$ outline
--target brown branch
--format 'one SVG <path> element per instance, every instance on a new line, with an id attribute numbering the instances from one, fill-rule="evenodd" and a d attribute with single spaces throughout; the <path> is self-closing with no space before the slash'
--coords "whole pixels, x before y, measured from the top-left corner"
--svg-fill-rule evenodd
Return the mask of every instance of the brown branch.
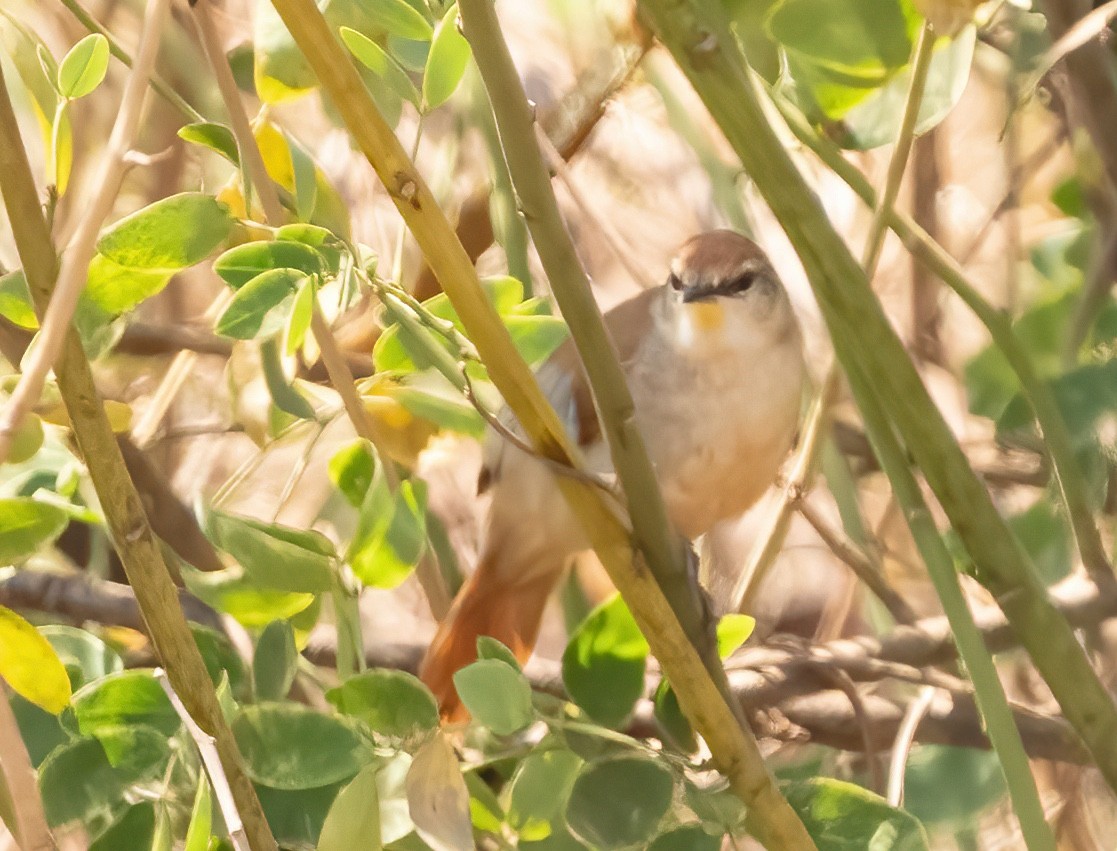
<path id="1" fill-rule="evenodd" d="M 114 353 L 142 356 L 175 354 L 181 351 L 189 351 L 201 354 L 229 357 L 233 349 L 233 341 L 202 328 L 188 325 L 172 325 L 133 321 L 128 325 L 114 349 Z"/>
<path id="2" fill-rule="evenodd" d="M 953 659 L 953 648 L 945 618 L 928 618 L 879 638 L 865 637 L 846 639 L 812 647 L 784 640 L 781 646 L 747 647 L 733 657 L 729 674 L 731 689 L 762 735 L 789 741 L 810 741 L 860 753 L 868 742 L 878 753 L 890 750 L 907 706 L 876 694 L 860 695 L 860 707 L 855 712 L 847 690 L 834 690 L 833 672 L 841 672 L 857 684 L 890 678 L 909 679 L 921 673 L 913 665 L 944 663 Z M 49 612 L 78 622 L 90 621 L 144 630 L 131 588 L 112 582 L 92 582 L 88 577 L 22 572 L 0 580 L 0 604 L 14 609 Z M 924 671 L 919 681 L 939 687 L 939 693 L 918 729 L 917 742 L 988 748 L 967 684 L 939 672 Z M 1015 716 L 1030 756 L 1081 763 L 1089 759 L 1066 721 L 1015 707 Z M 1117 598 L 1102 596 L 1086 581 L 1071 581 L 1055 594 L 1058 606 L 1074 626 L 1087 626 L 1117 616 Z M 366 646 L 366 662 L 370 666 L 415 672 L 426 647 L 414 641 Z M 565 697 L 559 663 L 536 657 L 525 670 L 535 690 Z M 990 648 L 1003 651 L 1015 645 L 1014 637 L 1000 614 L 988 609 L 975 613 Z M 309 661 L 322 666 L 336 665 L 336 645 L 331 634 L 317 632 L 304 652 Z M 187 593 L 179 594 L 190 621 L 221 628 L 216 613 Z M 630 732 L 636 735 L 659 736 L 647 701 L 639 705 Z M 655 689 L 656 678 L 648 677 L 648 695 Z"/>
<path id="3" fill-rule="evenodd" d="M 78 624 L 88 621 L 104 625 L 125 627 L 147 634 L 147 628 L 142 619 L 132 588 L 126 584 L 107 581 L 94 581 L 82 574 L 60 574 L 22 570 L 0 581 L 0 605 L 16 610 L 48 613 Z M 219 615 L 195 597 L 184 591 L 179 591 L 179 601 L 189 621 L 219 630 L 223 629 Z"/>
<path id="4" fill-rule="evenodd" d="M 840 530 L 832 527 L 807 498 L 796 503 L 796 508 L 838 559 L 847 565 L 854 574 L 879 600 L 887 609 L 897 623 L 910 624 L 917 619 L 914 611 L 898 592 L 887 584 L 882 572 L 879 559 L 873 559 L 867 551 L 859 547 Z"/>

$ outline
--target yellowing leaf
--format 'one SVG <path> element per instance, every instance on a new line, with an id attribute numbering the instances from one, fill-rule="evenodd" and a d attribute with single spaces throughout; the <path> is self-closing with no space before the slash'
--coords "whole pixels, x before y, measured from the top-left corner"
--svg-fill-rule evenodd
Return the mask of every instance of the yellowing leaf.
<path id="1" fill-rule="evenodd" d="M 70 703 L 71 690 L 70 682 L 65 668 L 50 644 L 31 624 L 9 609 L 0 607 L 0 674 L 16 693 L 47 711 L 57 715 Z"/>

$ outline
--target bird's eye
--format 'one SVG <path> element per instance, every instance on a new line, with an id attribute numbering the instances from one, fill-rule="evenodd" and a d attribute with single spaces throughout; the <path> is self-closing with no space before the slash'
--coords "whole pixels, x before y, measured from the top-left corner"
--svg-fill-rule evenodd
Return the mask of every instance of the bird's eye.
<path id="1" fill-rule="evenodd" d="M 675 290 L 680 290 L 683 288 L 683 284 L 678 275 L 673 272 L 671 272 L 668 278 L 667 282 L 670 287 Z"/>
<path id="2" fill-rule="evenodd" d="M 752 270 L 748 270 L 743 272 L 730 280 L 723 286 L 725 290 L 730 293 L 736 293 L 743 292 L 749 289 L 755 281 L 758 273 Z"/>

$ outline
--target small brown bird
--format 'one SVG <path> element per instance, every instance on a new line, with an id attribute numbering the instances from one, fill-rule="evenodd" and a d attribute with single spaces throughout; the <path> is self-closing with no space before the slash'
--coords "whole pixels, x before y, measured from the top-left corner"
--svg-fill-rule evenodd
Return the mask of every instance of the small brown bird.
<path id="1" fill-rule="evenodd" d="M 680 533 L 693 540 L 721 521 L 740 515 L 766 491 L 791 446 L 797 425 L 805 371 L 799 327 L 786 292 L 763 251 L 750 240 L 731 231 L 717 230 L 694 237 L 681 247 L 665 284 L 643 292 L 608 311 L 604 320 L 620 355 L 635 404 L 636 419 L 656 470 L 669 518 Z M 441 624 L 421 666 L 420 675 L 435 694 L 446 718 L 462 716 L 452 674 L 476 658 L 476 638 L 487 634 L 505 643 L 524 662 L 534 646 L 545 604 L 572 556 L 588 548 L 588 541 L 561 494 L 549 467 L 496 435 L 487 444 L 480 486 L 493 492 L 479 562 Z M 589 470 L 606 476 L 612 472 L 608 450 L 578 355 L 569 341 L 538 371 L 539 382 L 582 450 Z"/>

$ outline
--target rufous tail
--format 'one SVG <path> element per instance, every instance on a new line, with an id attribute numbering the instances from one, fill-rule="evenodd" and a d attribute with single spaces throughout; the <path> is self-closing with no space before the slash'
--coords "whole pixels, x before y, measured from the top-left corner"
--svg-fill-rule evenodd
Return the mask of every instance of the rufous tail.
<path id="1" fill-rule="evenodd" d="M 508 646 L 523 665 L 530 656 L 537 638 L 543 611 L 557 577 L 547 572 L 512 581 L 495 569 L 492 559 L 483 561 L 462 587 L 446 617 L 442 621 L 420 667 L 419 675 L 437 698 L 443 720 L 460 721 L 468 717 L 453 683 L 453 674 L 477 659 L 477 638 L 488 635 Z"/>

